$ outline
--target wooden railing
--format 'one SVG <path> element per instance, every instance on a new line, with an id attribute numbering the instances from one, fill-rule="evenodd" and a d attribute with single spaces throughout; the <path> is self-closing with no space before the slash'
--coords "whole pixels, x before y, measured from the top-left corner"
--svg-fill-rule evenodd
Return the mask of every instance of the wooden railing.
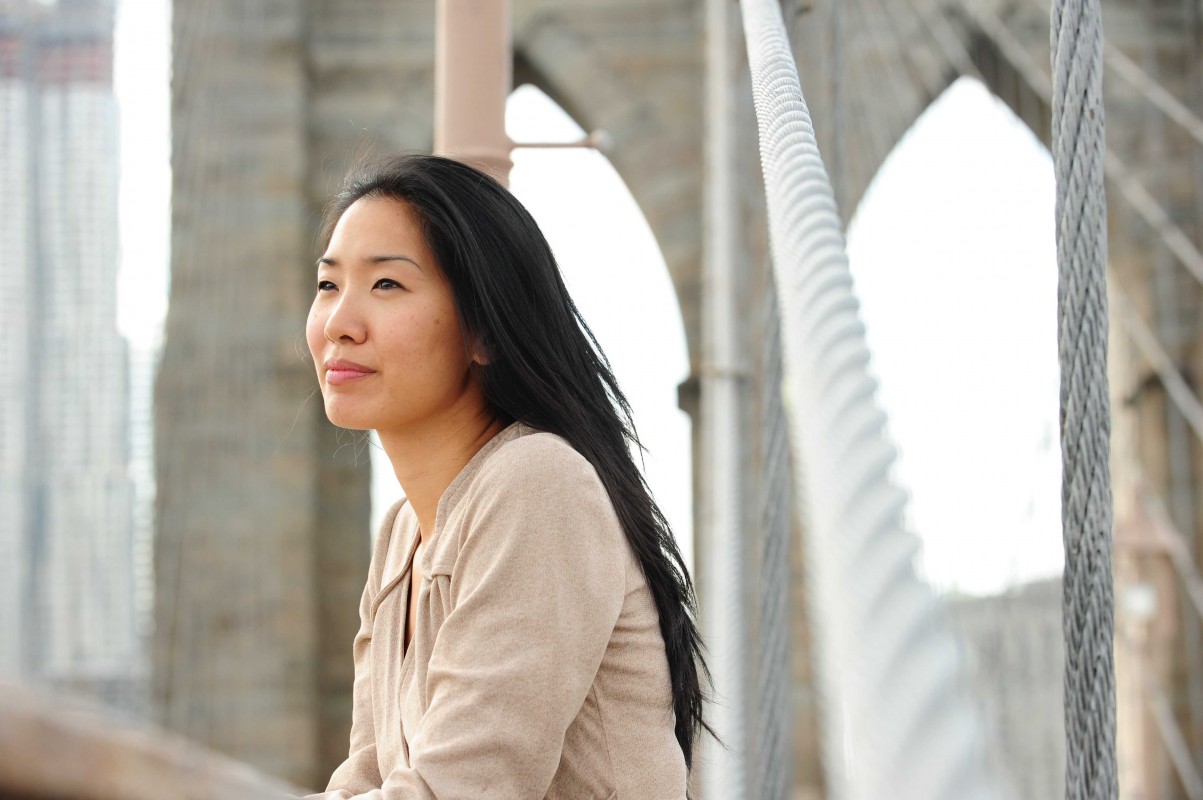
<path id="1" fill-rule="evenodd" d="M 206 749 L 147 723 L 114 720 L 90 706 L 0 682 L 0 798 L 7 800 L 227 800 L 283 800 L 308 793 L 259 772 L 249 766 Z"/>

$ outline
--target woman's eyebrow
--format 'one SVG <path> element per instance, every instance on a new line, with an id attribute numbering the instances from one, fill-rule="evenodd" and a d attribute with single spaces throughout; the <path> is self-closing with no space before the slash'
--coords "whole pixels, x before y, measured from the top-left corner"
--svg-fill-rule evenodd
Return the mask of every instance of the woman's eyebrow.
<path id="1" fill-rule="evenodd" d="M 405 261 L 412 264 L 420 269 L 424 271 L 423 267 L 415 260 L 409 256 L 403 255 L 387 254 L 372 256 L 365 260 L 372 264 L 378 264 L 393 261 Z M 335 267 L 339 266 L 339 262 L 334 258 L 323 256 L 317 260 L 317 267 L 324 265 Z"/>

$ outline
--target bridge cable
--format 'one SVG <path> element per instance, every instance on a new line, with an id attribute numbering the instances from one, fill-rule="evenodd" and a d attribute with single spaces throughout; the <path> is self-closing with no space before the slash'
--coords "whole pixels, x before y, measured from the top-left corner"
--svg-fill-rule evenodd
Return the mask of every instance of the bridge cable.
<path id="1" fill-rule="evenodd" d="M 935 593 L 913 573 L 918 541 L 902 527 L 905 496 L 888 478 L 896 455 L 884 436 L 885 417 L 875 401 L 876 383 L 867 373 L 868 354 L 845 253 L 842 228 L 827 173 L 820 157 L 777 0 L 741 0 L 768 203 L 773 268 L 781 307 L 781 336 L 787 364 L 785 390 L 798 500 L 807 523 L 804 545 L 828 795 L 833 800 L 972 800 L 1004 796 L 987 774 L 985 750 L 977 719 L 957 691 L 959 659 L 952 639 L 943 629 Z"/>
<path id="2" fill-rule="evenodd" d="M 1118 793 L 1115 753 L 1115 687 L 1113 663 L 1113 591 L 1111 565 L 1112 508 L 1109 469 L 1110 410 L 1106 366 L 1108 325 L 1106 277 L 1107 249 L 1103 88 L 1103 39 L 1099 0 L 1053 0 L 1051 17 L 1053 77 L 1052 138 L 1057 187 L 1056 210 L 1059 275 L 1059 353 L 1061 381 L 1062 515 L 1065 561 L 1063 592 L 1065 654 L 1066 800 L 1114 800 Z"/>

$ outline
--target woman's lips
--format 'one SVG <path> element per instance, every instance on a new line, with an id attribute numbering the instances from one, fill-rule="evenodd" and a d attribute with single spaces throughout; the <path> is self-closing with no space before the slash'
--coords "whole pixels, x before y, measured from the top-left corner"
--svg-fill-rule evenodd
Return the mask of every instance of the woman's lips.
<path id="1" fill-rule="evenodd" d="M 367 377 L 376 374 L 374 370 L 358 364 L 340 359 L 326 361 L 326 385 L 344 385 Z"/>
<path id="2" fill-rule="evenodd" d="M 347 384 L 370 376 L 375 374 L 374 372 L 349 369 L 329 369 L 326 373 L 326 381 L 328 385 L 338 386 Z"/>

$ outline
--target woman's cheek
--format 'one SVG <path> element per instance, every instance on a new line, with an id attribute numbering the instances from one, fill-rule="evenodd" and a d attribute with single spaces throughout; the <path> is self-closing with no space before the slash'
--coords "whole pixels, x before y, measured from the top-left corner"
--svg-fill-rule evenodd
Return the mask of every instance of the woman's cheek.
<path id="1" fill-rule="evenodd" d="M 307 345 L 316 370 L 320 376 L 322 358 L 324 322 L 315 306 L 310 309 L 306 324 L 306 335 Z"/>

